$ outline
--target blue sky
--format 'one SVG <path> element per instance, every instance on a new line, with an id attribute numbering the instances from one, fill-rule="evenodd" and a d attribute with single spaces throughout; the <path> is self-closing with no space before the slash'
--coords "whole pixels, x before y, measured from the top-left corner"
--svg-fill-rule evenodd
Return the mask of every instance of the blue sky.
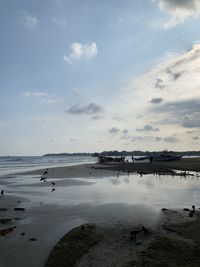
<path id="1" fill-rule="evenodd" d="M 87 0 L 10 0 L 12 1 L 0 0 L 0 74 L 0 155 L 39 155 L 52 152 L 92 152 L 106 150 L 157 150 L 165 148 L 179 150 L 199 150 L 200 106 L 200 71 L 198 67 L 200 62 L 200 5 L 197 0 L 111 0 L 107 1 Z"/>

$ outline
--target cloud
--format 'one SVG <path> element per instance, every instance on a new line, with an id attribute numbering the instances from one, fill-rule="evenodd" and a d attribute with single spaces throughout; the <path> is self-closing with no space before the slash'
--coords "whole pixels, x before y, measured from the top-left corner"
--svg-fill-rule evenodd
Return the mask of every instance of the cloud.
<path id="1" fill-rule="evenodd" d="M 163 142 L 164 141 L 168 143 L 175 143 L 179 141 L 180 140 L 176 137 L 174 136 L 171 136 L 163 138 Z"/>
<path id="2" fill-rule="evenodd" d="M 199 136 L 195 136 L 194 135 L 193 140 L 199 140 Z"/>
<path id="3" fill-rule="evenodd" d="M 110 129 L 109 132 L 111 134 L 116 134 L 121 130 L 119 129 L 120 128 L 114 127 Z"/>
<path id="4" fill-rule="evenodd" d="M 170 101 L 163 104 L 155 107 L 153 108 L 153 112 L 161 114 L 165 115 L 163 116 L 165 117 L 161 119 L 167 124 L 178 124 L 186 128 L 196 128 L 194 127 L 200 128 L 200 98 L 191 99 L 179 101 Z"/>
<path id="5" fill-rule="evenodd" d="M 169 136 L 162 138 L 164 137 L 154 136 L 150 136 L 146 135 L 144 136 L 133 136 L 131 140 L 131 142 L 135 142 L 139 141 L 142 142 L 159 142 L 174 143 L 179 142 L 179 139 L 174 136 Z"/>
<path id="6" fill-rule="evenodd" d="M 74 87 L 75 88 L 71 88 L 71 91 L 74 96 L 79 97 L 81 94 L 80 90 L 78 88 Z"/>
<path id="7" fill-rule="evenodd" d="M 123 132 L 123 134 L 128 134 L 128 129 L 125 129 L 121 132 Z"/>
<path id="8" fill-rule="evenodd" d="M 121 121 L 122 119 L 122 117 L 120 116 L 114 116 L 112 119 L 115 121 Z"/>
<path id="9" fill-rule="evenodd" d="M 58 17 L 60 18 L 53 17 L 52 20 L 55 24 L 62 28 L 65 28 L 67 23 L 66 22 L 66 21 L 65 17 Z"/>
<path id="10" fill-rule="evenodd" d="M 155 128 L 152 126 L 147 124 L 142 128 L 137 128 L 136 130 L 140 132 L 144 132 L 155 131 L 159 131 L 159 128 Z"/>
<path id="11" fill-rule="evenodd" d="M 157 88 L 162 89 L 166 87 L 166 85 L 165 85 L 163 80 L 159 78 L 157 78 L 155 84 L 155 88 Z"/>
<path id="12" fill-rule="evenodd" d="M 45 92 L 35 91 L 27 91 L 23 93 L 22 92 L 22 97 L 24 98 L 37 99 L 39 102 L 39 104 L 44 105 L 55 105 L 60 104 L 64 101 L 62 99 L 55 96 L 56 95 L 51 95 Z"/>
<path id="13" fill-rule="evenodd" d="M 95 115 L 91 117 L 93 121 L 94 120 L 100 120 L 104 118 L 104 116 L 100 115 Z"/>
<path id="14" fill-rule="evenodd" d="M 47 117 L 43 117 L 32 120 L 37 123 L 42 125 L 43 126 L 48 126 L 50 125 L 62 123 L 63 121 L 61 118 L 52 116 L 45 116 Z"/>
<path id="15" fill-rule="evenodd" d="M 34 97 L 32 98 L 37 97 L 48 97 L 48 94 L 44 92 L 32 91 L 27 91 L 23 93 L 22 92 L 22 97 L 30 98 Z"/>
<path id="16" fill-rule="evenodd" d="M 164 101 L 163 98 L 152 98 L 150 102 L 153 104 L 159 104 L 163 102 Z"/>
<path id="17" fill-rule="evenodd" d="M 26 13 L 28 12 L 22 11 L 24 12 L 19 12 L 19 16 L 20 24 L 25 28 L 29 30 L 31 30 L 35 29 L 38 25 L 39 22 L 38 18 L 34 15 Z"/>
<path id="18" fill-rule="evenodd" d="M 128 140 L 131 139 L 131 136 L 125 134 L 121 136 L 120 139 L 124 140 Z"/>
<path id="19" fill-rule="evenodd" d="M 170 20 L 164 23 L 163 25 L 166 29 L 174 27 L 178 25 L 179 24 L 184 23 L 185 19 L 189 17 L 196 17 L 200 15 L 200 5 L 199 0 L 153 0 L 161 10 L 161 11 L 165 12 L 170 16 Z"/>
<path id="20" fill-rule="evenodd" d="M 94 58 L 96 55 L 97 57 L 98 51 L 97 46 L 95 42 L 90 43 L 82 44 L 78 42 L 73 42 L 70 47 L 70 51 L 69 55 L 64 55 L 63 59 L 66 63 L 73 64 L 73 62 L 76 62 L 80 60 L 88 60 Z"/>
<path id="21" fill-rule="evenodd" d="M 82 106 L 80 105 L 74 105 L 67 110 L 67 114 L 68 113 L 76 115 L 83 115 L 81 114 L 88 115 L 93 115 L 101 113 L 103 113 L 103 108 L 101 106 L 94 103 L 90 103 L 90 104 Z"/>
<path id="22" fill-rule="evenodd" d="M 123 93 L 124 101 L 129 102 L 129 110 L 135 114 L 144 114 L 145 118 L 152 121 L 153 114 L 156 122 L 159 118 L 163 120 L 165 119 L 164 112 L 167 118 L 171 109 L 175 110 L 173 114 L 175 119 L 177 117 L 175 111 L 179 112 L 179 108 L 183 111 L 185 105 L 192 105 L 191 100 L 194 101 L 194 108 L 193 112 L 199 112 L 199 105 L 196 103 L 200 96 L 200 44 L 195 44 L 191 50 L 179 55 L 171 55 L 163 59 L 161 63 L 156 65 L 149 71 L 131 81 L 126 88 L 126 94 Z M 147 103 L 154 104 L 160 104 L 158 105 L 148 106 Z M 135 99 L 134 106 L 131 102 L 131 99 Z M 166 106 L 165 110 L 161 110 L 162 115 L 158 112 Z M 182 102 L 181 108 L 177 102 Z M 176 110 L 176 104 L 180 107 Z M 190 115 L 187 112 L 183 115 Z M 159 95 L 159 97 L 151 97 Z M 180 125 L 180 121 L 176 123 Z M 163 82 L 158 82 L 158 79 Z"/>

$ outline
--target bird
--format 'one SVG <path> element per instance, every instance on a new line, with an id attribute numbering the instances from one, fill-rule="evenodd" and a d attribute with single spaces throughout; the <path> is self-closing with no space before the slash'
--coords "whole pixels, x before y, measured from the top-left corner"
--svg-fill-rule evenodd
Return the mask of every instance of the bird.
<path id="1" fill-rule="evenodd" d="M 46 182 L 46 178 L 45 177 L 41 177 L 40 180 L 41 181 L 42 181 Z"/>
<path id="2" fill-rule="evenodd" d="M 193 217 L 194 212 L 193 211 L 189 211 L 189 217 Z"/>
<path id="3" fill-rule="evenodd" d="M 4 195 L 4 190 L 1 190 L 1 195 Z"/>
<path id="4" fill-rule="evenodd" d="M 51 192 L 55 191 L 55 188 L 52 188 Z"/>
<path id="5" fill-rule="evenodd" d="M 48 173 L 48 169 L 46 169 L 43 174 L 44 175 L 46 175 Z"/>
<path id="6" fill-rule="evenodd" d="M 56 183 L 52 181 L 53 182 L 51 182 L 54 187 Z"/>

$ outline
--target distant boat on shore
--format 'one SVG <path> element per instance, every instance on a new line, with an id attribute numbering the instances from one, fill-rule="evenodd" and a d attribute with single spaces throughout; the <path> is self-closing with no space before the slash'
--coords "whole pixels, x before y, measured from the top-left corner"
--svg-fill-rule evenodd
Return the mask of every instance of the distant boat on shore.
<path id="1" fill-rule="evenodd" d="M 157 162 L 167 162 L 180 160 L 183 156 L 184 155 L 179 155 L 173 154 L 173 155 L 168 152 L 168 150 L 164 150 L 160 155 L 155 156 L 151 156 L 150 159 L 151 163 L 152 161 Z"/>
<path id="2" fill-rule="evenodd" d="M 175 161 L 179 160 L 184 156 L 180 155 L 164 155 L 164 154 L 159 156 L 153 157 L 153 161 L 156 162 L 164 162 Z"/>

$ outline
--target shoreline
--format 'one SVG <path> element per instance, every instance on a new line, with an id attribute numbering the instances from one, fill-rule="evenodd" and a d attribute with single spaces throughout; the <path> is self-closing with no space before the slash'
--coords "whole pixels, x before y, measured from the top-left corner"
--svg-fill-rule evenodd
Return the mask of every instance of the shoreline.
<path id="1" fill-rule="evenodd" d="M 93 164 L 85 164 L 70 166 L 58 167 L 54 167 L 45 169 L 43 168 L 35 170 L 23 172 L 16 173 L 16 175 L 43 175 L 44 171 L 49 170 L 45 176 L 47 178 L 77 178 L 81 177 L 84 178 L 94 176 L 98 177 L 105 176 L 114 176 L 120 172 L 130 172 L 136 173 L 140 172 L 143 174 L 151 174 L 168 175 L 172 175 L 172 171 L 177 170 L 185 172 L 188 171 L 196 172 L 200 172 L 200 158 L 188 158 L 186 159 L 182 159 L 177 161 L 167 162 L 156 162 L 152 163 L 140 162 L 139 163 L 135 162 L 119 164 L 97 164 L 99 163 Z M 176 175 L 176 172 L 173 173 Z"/>

